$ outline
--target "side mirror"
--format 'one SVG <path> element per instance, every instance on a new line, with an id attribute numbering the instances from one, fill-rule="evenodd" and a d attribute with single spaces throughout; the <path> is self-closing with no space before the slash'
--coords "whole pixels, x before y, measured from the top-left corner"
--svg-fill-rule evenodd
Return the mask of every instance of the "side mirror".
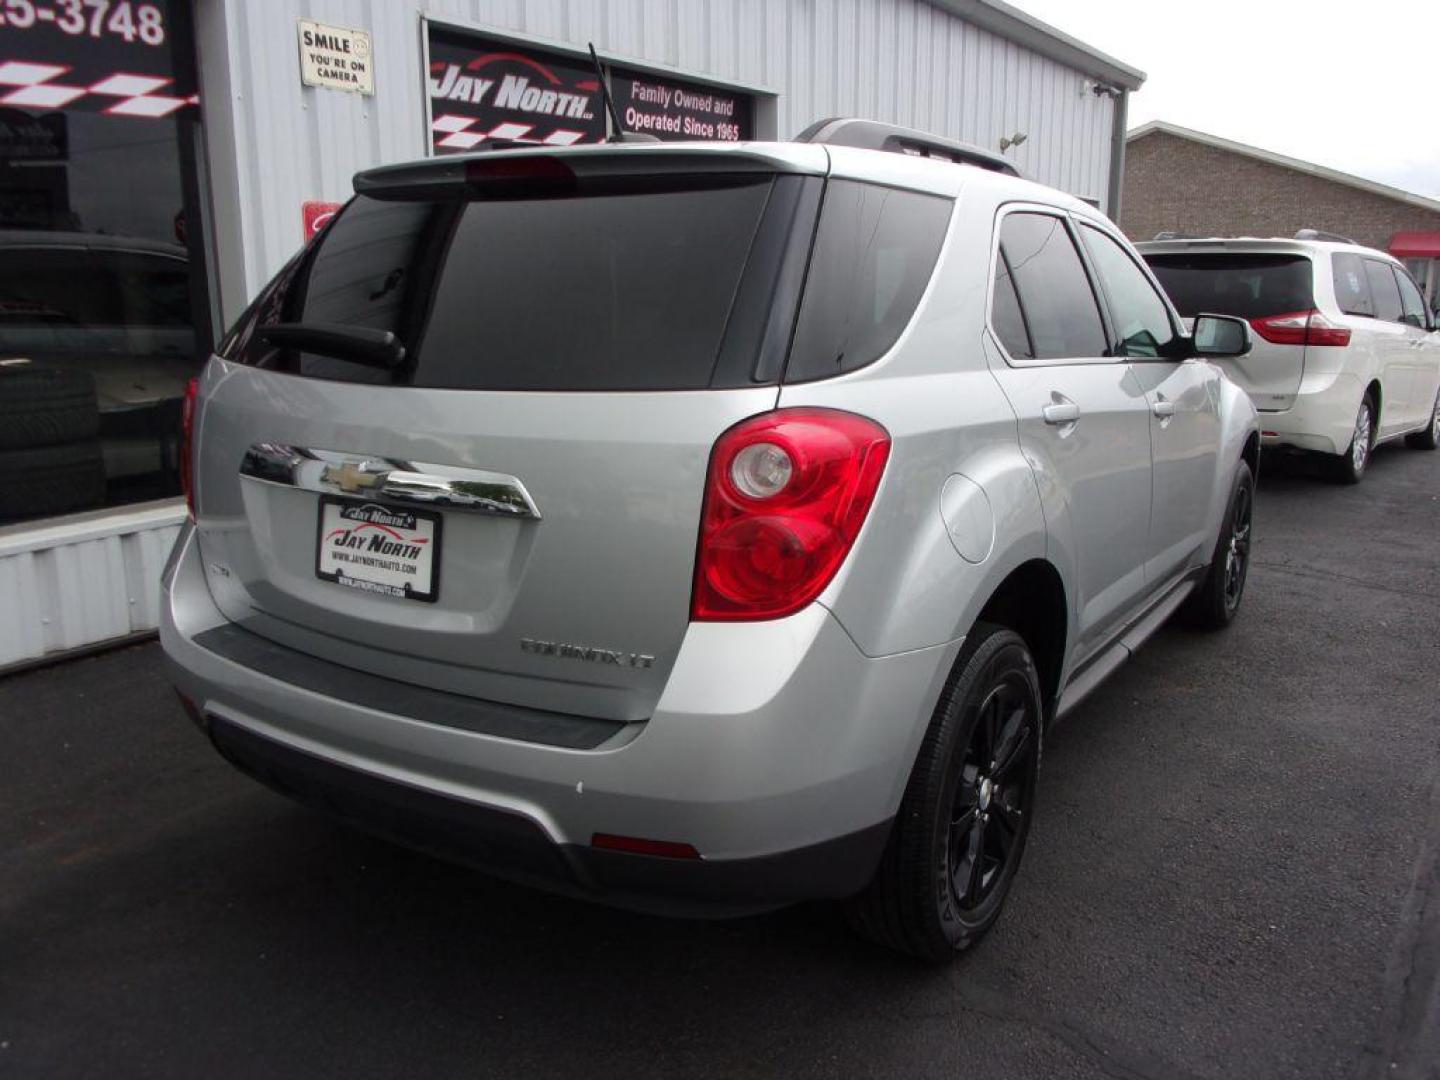
<path id="1" fill-rule="evenodd" d="M 1195 356 L 1224 358 L 1243 356 L 1251 351 L 1252 345 L 1250 326 L 1243 318 L 1219 314 L 1201 313 L 1195 319 L 1192 334 L 1193 352 Z"/>

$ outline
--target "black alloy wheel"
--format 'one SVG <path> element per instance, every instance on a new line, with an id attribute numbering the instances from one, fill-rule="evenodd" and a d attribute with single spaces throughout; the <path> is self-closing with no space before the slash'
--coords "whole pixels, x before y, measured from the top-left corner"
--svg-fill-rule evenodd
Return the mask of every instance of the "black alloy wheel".
<path id="1" fill-rule="evenodd" d="M 1180 618 L 1198 629 L 1215 630 L 1228 626 L 1236 616 L 1243 600 L 1251 557 L 1255 489 L 1254 478 L 1248 463 L 1241 461 L 1237 467 L 1225 518 L 1205 576 L 1195 587 L 1181 609 Z"/>
<path id="2" fill-rule="evenodd" d="M 1004 672 L 977 708 L 954 787 L 944 875 L 950 894 L 942 899 L 942 911 L 963 923 L 976 921 L 998 884 L 1009 877 L 1032 810 L 1037 768 L 1039 718 L 1034 712 L 1028 686 L 1019 670 Z"/>
<path id="3" fill-rule="evenodd" d="M 979 940 L 997 920 L 1017 872 L 1032 821 L 1045 714 L 1037 669 L 1024 639 L 1003 626 L 978 622 L 969 633 L 926 731 L 879 868 L 867 889 L 848 903 L 847 913 L 855 930 L 881 944 L 933 963 L 944 963 Z"/>
<path id="4" fill-rule="evenodd" d="M 1253 512 L 1253 485 L 1238 484 L 1233 497 L 1229 526 L 1230 533 L 1226 547 L 1223 580 L 1223 596 L 1227 614 L 1232 618 L 1240 604 L 1246 581 L 1250 557 L 1251 532 Z"/>

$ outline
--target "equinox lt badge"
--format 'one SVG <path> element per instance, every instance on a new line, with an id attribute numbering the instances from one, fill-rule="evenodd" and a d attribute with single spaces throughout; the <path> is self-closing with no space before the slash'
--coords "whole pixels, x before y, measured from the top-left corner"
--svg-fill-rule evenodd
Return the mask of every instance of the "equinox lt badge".
<path id="1" fill-rule="evenodd" d="M 520 638 L 520 646 L 523 651 L 544 655 L 626 667 L 647 669 L 653 667 L 656 657 L 652 655 L 527 638 Z"/>

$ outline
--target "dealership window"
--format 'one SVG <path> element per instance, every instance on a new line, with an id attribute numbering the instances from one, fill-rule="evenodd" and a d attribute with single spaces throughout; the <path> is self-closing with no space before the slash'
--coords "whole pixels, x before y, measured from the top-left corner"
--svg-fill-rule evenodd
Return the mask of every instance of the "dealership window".
<path id="1" fill-rule="evenodd" d="M 603 141 L 614 125 L 605 108 L 592 62 L 585 54 L 562 49 L 549 49 L 427 20 L 431 146 L 435 154 L 461 153 L 508 143 L 560 146 Z M 659 73 L 606 65 L 621 130 L 649 135 L 661 140 L 736 141 L 755 138 L 755 103 L 752 95 Z"/>
<path id="2" fill-rule="evenodd" d="M 187 4 L 157 0 L 78 6 L 36 0 L 7 6 L 0 44 L 0 525 L 178 495 L 178 425 L 184 389 L 210 344 L 197 215 L 192 151 L 198 119 Z"/>

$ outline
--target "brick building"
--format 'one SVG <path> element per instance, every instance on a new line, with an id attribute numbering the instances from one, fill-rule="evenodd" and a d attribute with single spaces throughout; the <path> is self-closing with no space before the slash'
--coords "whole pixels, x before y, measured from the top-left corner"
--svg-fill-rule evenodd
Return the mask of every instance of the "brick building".
<path id="1" fill-rule="evenodd" d="M 1134 240 L 1153 239 L 1158 232 L 1171 231 L 1200 236 L 1290 236 L 1306 227 L 1337 233 L 1405 259 L 1423 285 L 1435 277 L 1436 257 L 1440 257 L 1440 202 L 1327 168 L 1156 120 L 1128 133 L 1124 171 L 1121 227 Z M 1433 279 L 1427 284 L 1433 298 L 1440 301 L 1440 290 Z"/>

